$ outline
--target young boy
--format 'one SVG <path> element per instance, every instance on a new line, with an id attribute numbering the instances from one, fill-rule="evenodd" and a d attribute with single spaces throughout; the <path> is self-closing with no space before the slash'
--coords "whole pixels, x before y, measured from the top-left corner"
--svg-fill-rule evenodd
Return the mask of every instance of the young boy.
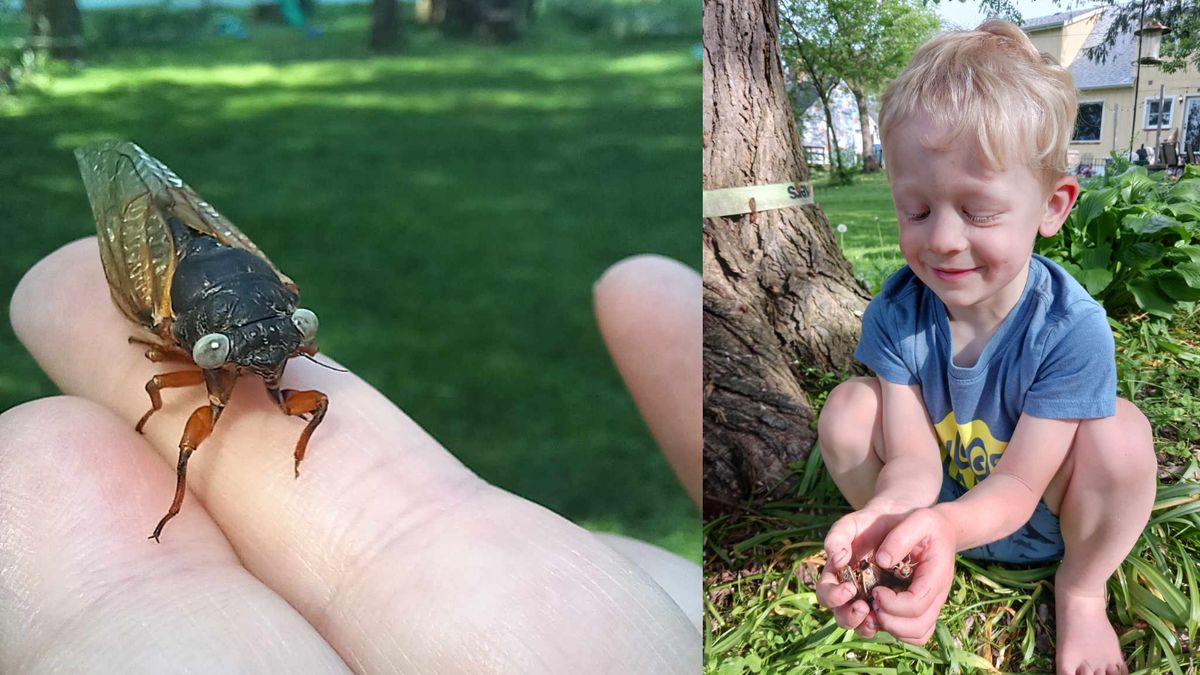
<path id="1" fill-rule="evenodd" d="M 974 558 L 1019 564 L 1062 560 L 1056 575 L 1057 661 L 1059 673 L 1127 673 L 1115 633 L 1106 616 L 1105 583 L 1130 550 L 1148 520 L 1157 480 L 1149 423 L 1133 404 L 1117 398 L 1113 340 L 1103 309 L 1060 266 L 1031 252 L 1037 235 L 1053 236 L 1065 221 L 1079 192 L 1078 182 L 1064 171 L 1077 105 L 1070 74 L 1037 51 L 1023 31 L 1003 21 L 987 21 L 975 31 L 943 33 L 924 45 L 882 98 L 880 127 L 906 267 L 891 276 L 867 309 L 856 357 L 879 376 L 845 381 L 831 393 L 819 421 L 820 450 L 833 479 L 856 511 L 835 523 L 824 544 L 830 561 L 818 585 L 817 596 L 843 626 L 870 637 L 879 629 L 917 645 L 929 639 L 952 582 L 955 551 Z M 856 599 L 853 584 L 839 581 L 838 570 L 872 552 L 884 568 L 908 557 L 916 564 L 910 588 L 901 593 L 877 586 L 870 604 Z"/>

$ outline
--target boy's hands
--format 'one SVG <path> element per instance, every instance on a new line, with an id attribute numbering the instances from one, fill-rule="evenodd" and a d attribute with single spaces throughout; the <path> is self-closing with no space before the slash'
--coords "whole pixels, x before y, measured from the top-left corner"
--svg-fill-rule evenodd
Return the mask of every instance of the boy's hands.
<path id="1" fill-rule="evenodd" d="M 894 505 L 869 505 L 865 508 L 838 519 L 824 541 L 828 561 L 817 585 L 816 592 L 819 603 L 831 609 L 838 624 L 868 638 L 881 629 L 907 643 L 924 644 L 931 636 L 953 580 L 956 540 L 952 524 L 935 508 L 908 509 Z M 873 551 L 877 565 L 888 568 L 908 556 L 915 565 L 912 581 L 908 590 L 898 593 L 881 585 L 873 590 L 873 610 L 863 600 L 855 600 L 856 590 L 853 584 L 841 581 L 838 572 L 846 565 Z"/>
<path id="2" fill-rule="evenodd" d="M 925 644 L 934 631 L 941 608 L 945 602 L 952 583 L 957 544 L 954 527 L 936 507 L 914 510 L 887 534 L 875 555 L 877 565 L 888 568 L 908 556 L 914 564 L 914 572 L 909 589 L 899 593 L 881 585 L 874 588 L 874 617 L 878 627 L 902 641 L 914 644 Z"/>
<path id="3" fill-rule="evenodd" d="M 857 591 L 854 584 L 842 581 L 838 572 L 852 562 L 877 549 L 888 533 L 902 521 L 909 512 L 911 508 L 890 504 L 869 504 L 862 509 L 844 516 L 833 525 L 825 540 L 827 563 L 817 583 L 816 592 L 819 604 L 832 610 L 838 625 L 848 629 L 854 629 L 860 635 L 868 638 L 874 635 L 879 626 L 877 620 L 864 600 L 855 600 Z"/>

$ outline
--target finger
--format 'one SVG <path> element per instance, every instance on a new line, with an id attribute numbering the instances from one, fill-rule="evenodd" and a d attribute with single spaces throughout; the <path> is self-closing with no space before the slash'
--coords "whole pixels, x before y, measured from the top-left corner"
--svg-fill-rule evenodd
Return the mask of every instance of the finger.
<path id="1" fill-rule="evenodd" d="M 943 590 L 944 586 L 935 570 L 927 568 L 921 574 L 921 565 L 915 573 L 912 582 L 906 590 L 897 592 L 889 588 L 878 586 L 873 590 L 874 601 L 880 610 L 892 615 L 911 618 L 923 616 L 928 613 L 929 609 L 943 597 L 948 589 Z"/>
<path id="2" fill-rule="evenodd" d="M 835 608 L 846 604 L 856 596 L 857 591 L 853 583 L 842 582 L 831 572 L 827 571 L 822 574 L 817 583 L 816 592 L 819 604 L 827 608 Z"/>
<path id="3" fill-rule="evenodd" d="M 920 645 L 928 641 L 935 629 L 940 607 L 936 609 L 932 609 L 923 616 L 913 618 L 891 615 L 878 606 L 875 611 L 875 617 L 878 627 L 904 642 Z"/>
<path id="4" fill-rule="evenodd" d="M 914 513 L 903 520 L 889 531 L 878 546 L 875 554 L 875 558 L 879 565 L 886 568 L 891 566 L 911 555 L 914 551 L 928 536 L 928 521 L 919 513 Z"/>
<path id="5" fill-rule="evenodd" d="M 830 529 L 824 541 L 824 548 L 826 552 L 828 561 L 838 569 L 844 567 L 851 562 L 852 556 L 853 543 L 859 532 L 855 514 L 852 513 L 839 519 Z"/>
<path id="6" fill-rule="evenodd" d="M 865 616 L 862 622 L 855 630 L 859 636 L 868 639 L 873 637 L 878 631 L 878 626 L 875 618 L 872 612 L 868 612 L 867 616 Z"/>
<path id="7" fill-rule="evenodd" d="M 25 403 L 0 415 L 0 556 L 0 596 L 15 602 L 0 602 L 0 652 L 0 672 L 48 672 L 62 669 L 98 672 L 145 673 L 183 672 L 350 672 L 340 657 L 296 610 L 243 568 L 219 529 L 203 509 L 193 503 L 177 519 L 190 536 L 169 547 L 146 541 L 147 526 L 156 522 L 173 495 L 173 472 L 127 424 L 97 404 L 69 396 Z"/>
<path id="8" fill-rule="evenodd" d="M 701 346 L 702 336 L 701 279 L 690 267 L 661 256 L 643 255 L 623 260 L 607 270 L 594 287 L 594 301 L 598 325 L 618 369 L 652 435 L 694 503 L 701 505 L 702 421 Z"/>
<path id="9" fill-rule="evenodd" d="M 331 401 L 328 414 L 312 438 L 298 479 L 292 479 L 292 449 L 304 423 L 281 414 L 251 375 L 243 378 L 213 434 L 190 459 L 188 484 L 225 533 L 245 566 L 299 610 L 357 671 L 434 671 L 525 670 L 531 662 L 549 671 L 564 671 L 581 660 L 615 671 L 650 667 L 670 672 L 699 669 L 699 635 L 666 594 L 637 567 L 585 531 L 539 507 L 494 488 L 481 481 L 378 392 L 352 374 L 334 372 L 296 358 L 289 366 L 285 386 L 324 391 Z M 16 334 L 60 388 L 102 402 L 132 424 L 148 408 L 142 385 L 157 369 L 126 341 L 131 328 L 110 302 L 94 238 L 69 244 L 35 266 L 21 281 L 11 305 Z M 205 400 L 202 390 L 169 390 L 162 409 L 146 425 L 146 436 L 173 467 L 184 416 Z M 164 545 L 186 540 L 193 533 L 173 522 L 164 533 Z"/>
<path id="10" fill-rule="evenodd" d="M 653 578 L 656 583 L 665 590 L 688 617 L 698 632 L 702 629 L 703 617 L 703 595 L 695 591 L 703 585 L 703 575 L 701 567 L 695 563 L 671 552 L 643 541 L 615 534 L 596 532 L 592 534 L 630 560 Z"/>
<path id="11" fill-rule="evenodd" d="M 853 630 L 858 628 L 866 618 L 870 610 L 866 603 L 862 599 L 852 603 L 833 608 L 832 610 L 836 623 L 840 626 L 844 628 Z"/>

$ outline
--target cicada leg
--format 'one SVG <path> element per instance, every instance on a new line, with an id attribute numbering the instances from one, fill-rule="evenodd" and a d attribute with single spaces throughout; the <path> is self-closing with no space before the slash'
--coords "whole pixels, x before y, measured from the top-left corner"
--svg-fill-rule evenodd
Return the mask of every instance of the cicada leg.
<path id="1" fill-rule="evenodd" d="M 213 406 L 205 405 L 196 409 L 189 417 L 179 446 L 180 451 L 177 466 L 177 485 L 173 502 L 165 516 L 160 520 L 150 537 L 158 541 L 165 524 L 179 512 L 184 497 L 186 485 L 186 472 L 188 460 L 199 444 L 205 440 L 212 432 L 214 423 Z"/>
<path id="2" fill-rule="evenodd" d="M 184 350 L 173 347 L 166 346 L 135 337 L 128 338 L 129 343 L 146 345 L 148 347 L 144 353 L 145 357 L 149 360 L 156 363 L 164 361 L 175 361 L 183 363 L 193 363 L 192 359 Z"/>
<path id="3" fill-rule="evenodd" d="M 304 457 L 307 444 L 314 430 L 321 422 L 326 413 L 328 406 L 328 398 L 323 392 L 312 390 L 301 391 L 285 389 L 281 391 L 268 388 L 269 393 L 280 405 L 283 411 L 288 415 L 297 416 L 311 415 L 305 428 L 302 432 L 295 448 L 294 456 L 295 462 L 294 467 L 295 477 L 298 477 L 298 467 Z"/>
<path id="4" fill-rule="evenodd" d="M 197 370 L 189 370 L 160 374 L 153 377 L 146 383 L 145 388 L 151 399 L 151 409 L 144 414 L 135 427 L 136 432 L 141 433 L 146 422 L 153 413 L 162 408 L 161 390 L 167 388 L 183 387 L 204 384 L 204 378 L 203 371 Z"/>

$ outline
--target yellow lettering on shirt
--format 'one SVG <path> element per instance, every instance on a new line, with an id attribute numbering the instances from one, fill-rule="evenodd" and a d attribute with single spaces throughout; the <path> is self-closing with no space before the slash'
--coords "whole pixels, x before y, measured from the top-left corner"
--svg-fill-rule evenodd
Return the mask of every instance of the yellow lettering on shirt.
<path id="1" fill-rule="evenodd" d="M 934 425 L 940 442 L 943 461 L 947 467 L 948 475 L 958 483 L 969 489 L 988 476 L 995 467 L 1007 446 L 1007 441 L 996 440 L 984 420 L 973 420 L 965 424 L 959 424 L 951 410 L 942 421 Z"/>

